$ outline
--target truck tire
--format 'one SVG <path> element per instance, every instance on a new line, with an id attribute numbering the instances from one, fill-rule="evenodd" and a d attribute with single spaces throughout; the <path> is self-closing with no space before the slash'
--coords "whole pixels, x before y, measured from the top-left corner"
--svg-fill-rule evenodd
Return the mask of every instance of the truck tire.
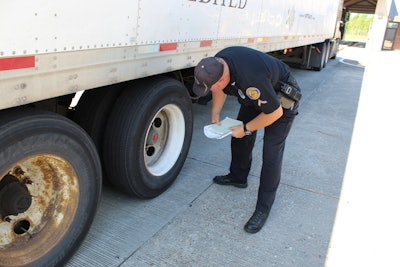
<path id="1" fill-rule="evenodd" d="M 333 40 L 331 44 L 331 59 L 336 59 L 337 54 L 341 40 L 338 38 L 337 38 Z"/>
<path id="2" fill-rule="evenodd" d="M 123 88 L 122 84 L 113 85 L 93 90 L 85 91 L 79 101 L 73 113 L 73 120 L 83 128 L 90 136 L 97 149 L 98 154 L 101 160 L 102 159 L 102 155 L 104 132 L 109 115 L 115 102 Z M 103 185 L 109 185 L 108 177 L 103 174 Z"/>
<path id="3" fill-rule="evenodd" d="M 326 42 L 325 53 L 325 58 L 323 68 L 325 68 L 330 58 L 331 50 L 331 45 L 330 41 L 328 41 Z"/>
<path id="4" fill-rule="evenodd" d="M 181 83 L 174 79 L 158 77 L 134 82 L 131 87 L 124 90 L 117 101 L 109 118 L 108 126 L 105 133 L 103 154 L 106 172 L 110 182 L 117 188 L 129 195 L 141 198 L 152 198 L 161 194 L 173 183 L 180 171 L 185 161 L 191 141 L 193 129 L 193 116 L 191 99 L 186 89 Z"/>
<path id="5" fill-rule="evenodd" d="M 100 156 L 101 157 L 104 129 L 106 125 L 109 114 L 122 88 L 122 85 L 114 85 L 101 88 L 94 90 L 89 90 L 84 92 L 77 105 L 74 112 L 73 119 L 77 123 L 90 135 L 97 149 Z"/>
<path id="6" fill-rule="evenodd" d="M 52 266 L 59 265 L 65 262 L 79 246 L 89 229 L 94 217 L 101 190 L 101 166 L 96 150 L 88 135 L 76 124 L 60 115 L 31 109 L 17 108 L 12 110 L 2 111 L 0 117 L 0 266 Z"/>

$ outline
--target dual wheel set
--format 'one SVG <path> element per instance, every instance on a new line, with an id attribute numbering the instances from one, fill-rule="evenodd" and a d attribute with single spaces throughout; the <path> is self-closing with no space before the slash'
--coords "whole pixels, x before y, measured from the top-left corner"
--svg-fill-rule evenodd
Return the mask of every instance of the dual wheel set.
<path id="1" fill-rule="evenodd" d="M 101 191 L 103 178 L 126 194 L 143 198 L 153 198 L 165 191 L 173 182 L 179 173 L 185 161 L 191 141 L 193 125 L 192 103 L 187 89 L 178 81 L 168 78 L 156 77 L 150 80 L 146 79 L 127 83 L 123 86 L 114 86 L 92 90 L 85 92 L 79 102 L 73 115 L 73 121 L 57 114 L 26 107 L 21 107 L 0 111 L 0 266 L 54 266 L 62 264 L 72 255 L 84 238 L 94 218 Z"/>

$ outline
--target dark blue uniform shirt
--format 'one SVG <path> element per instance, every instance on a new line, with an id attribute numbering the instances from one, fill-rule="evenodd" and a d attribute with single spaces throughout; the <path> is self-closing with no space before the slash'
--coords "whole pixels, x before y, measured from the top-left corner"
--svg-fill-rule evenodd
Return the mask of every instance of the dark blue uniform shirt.
<path id="1" fill-rule="evenodd" d="M 260 51 L 245 47 L 230 47 L 222 50 L 215 55 L 225 60 L 229 66 L 230 74 L 230 84 L 223 90 L 226 94 L 236 96 L 240 104 L 247 106 L 252 106 L 256 109 L 266 114 L 272 113 L 279 107 L 280 103 L 275 92 L 281 87 L 280 81 L 287 81 L 290 74 L 288 66 L 279 60 Z"/>

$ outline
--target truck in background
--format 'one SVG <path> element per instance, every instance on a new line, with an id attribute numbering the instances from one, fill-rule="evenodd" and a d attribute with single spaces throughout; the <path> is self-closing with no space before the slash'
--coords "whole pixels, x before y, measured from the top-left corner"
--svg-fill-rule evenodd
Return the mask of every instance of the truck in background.
<path id="1" fill-rule="evenodd" d="M 237 45 L 255 48 L 306 68 L 321 70 L 330 58 L 335 56 L 339 41 L 339 26 L 343 0 L 311 1 L 285 0 L 273 3 L 265 0 L 176 0 L 168 1 L 146 0 L 54 1 L 0 0 L 0 87 L 2 95 L 0 102 L 0 266 L 52 266 L 64 263 L 77 248 L 85 236 L 92 222 L 100 196 L 103 178 L 126 194 L 143 198 L 155 198 L 171 185 L 181 170 L 189 150 L 193 130 L 192 95 L 193 68 L 201 58 L 213 55 L 225 47 Z M 82 94 L 75 107 L 70 106 L 78 94 Z"/>

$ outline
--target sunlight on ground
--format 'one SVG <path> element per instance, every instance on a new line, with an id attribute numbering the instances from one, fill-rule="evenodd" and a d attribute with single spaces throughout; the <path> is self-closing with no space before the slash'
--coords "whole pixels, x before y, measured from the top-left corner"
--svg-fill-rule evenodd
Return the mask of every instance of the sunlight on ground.
<path id="1" fill-rule="evenodd" d="M 400 266 L 400 257 L 399 253 L 400 233 L 399 227 L 400 223 L 399 209 L 400 197 L 400 177 L 398 167 L 399 166 L 400 136 L 398 113 L 398 102 L 400 98 L 400 89 L 397 83 L 398 68 L 400 64 L 400 51 L 370 51 L 352 48 L 343 50 L 337 58 L 345 58 L 362 62 L 366 66 L 350 150 L 331 242 L 326 263 L 326 267 L 347 266 Z"/>

